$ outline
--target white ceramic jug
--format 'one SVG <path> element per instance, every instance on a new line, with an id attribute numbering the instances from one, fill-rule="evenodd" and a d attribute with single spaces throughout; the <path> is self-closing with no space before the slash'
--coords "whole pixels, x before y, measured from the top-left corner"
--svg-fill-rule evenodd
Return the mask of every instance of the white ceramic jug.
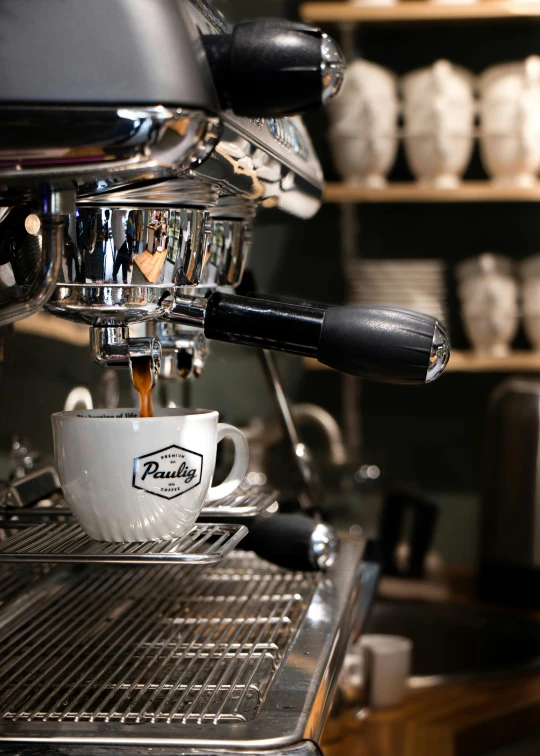
<path id="1" fill-rule="evenodd" d="M 420 182 L 446 188 L 456 187 L 470 159 L 473 147 L 474 106 L 473 85 L 474 78 L 469 72 L 444 60 L 440 60 L 429 67 L 414 71 L 404 76 L 401 81 L 404 100 L 405 133 L 404 142 L 407 159 L 412 172 Z"/>
<path id="2" fill-rule="evenodd" d="M 463 261 L 455 268 L 458 281 L 458 293 L 461 303 L 461 316 L 468 339 L 477 353 L 503 356 L 509 353 L 509 346 L 516 333 L 519 322 L 518 295 L 518 286 L 512 274 L 512 263 L 508 258 L 490 253 L 484 253 L 478 257 Z"/>
<path id="3" fill-rule="evenodd" d="M 495 66 L 486 70 L 479 78 L 481 124 L 480 131 L 480 146 L 482 161 L 487 172 L 497 183 L 527 187 L 534 184 L 540 167 L 540 56 L 531 56 L 524 61 Z"/>
<path id="4" fill-rule="evenodd" d="M 327 107 L 331 122 L 329 135 L 332 152 L 338 172 L 346 182 L 363 184 L 379 188 L 385 184 L 385 178 L 395 159 L 397 148 L 397 129 L 398 107 L 396 75 L 386 69 L 373 63 L 358 59 L 348 66 L 341 94 Z"/>

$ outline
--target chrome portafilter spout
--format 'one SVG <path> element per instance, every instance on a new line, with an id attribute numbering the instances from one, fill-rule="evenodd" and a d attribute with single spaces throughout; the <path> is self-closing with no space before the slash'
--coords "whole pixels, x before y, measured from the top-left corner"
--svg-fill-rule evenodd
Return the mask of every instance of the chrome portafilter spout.
<path id="1" fill-rule="evenodd" d="M 152 336 L 144 337 L 130 337 L 128 328 L 124 326 L 108 326 L 104 327 L 92 326 L 90 330 L 90 348 L 95 362 L 105 368 L 129 368 L 132 375 L 133 371 L 133 360 L 144 358 L 149 360 L 152 379 L 151 385 L 152 389 L 156 385 L 159 375 L 162 351 L 160 342 Z"/>
<path id="2" fill-rule="evenodd" d="M 160 377 L 169 380 L 196 378 L 200 377 L 204 369 L 208 352 L 207 340 L 199 330 L 180 326 L 169 323 L 157 322 L 148 324 L 148 330 L 161 344 L 162 353 L 160 373 Z"/>
<path id="3" fill-rule="evenodd" d="M 207 353 L 206 337 L 201 332 L 209 296 L 219 287 L 234 288 L 240 281 L 251 243 L 251 220 L 256 210 L 253 202 L 237 197 L 224 196 L 211 207 L 158 206 L 151 204 L 119 206 L 116 198 L 111 194 L 80 203 L 65 225 L 62 264 L 59 281 L 46 309 L 62 318 L 91 326 L 91 349 L 95 362 L 106 367 L 129 367 L 141 343 L 130 337 L 128 329 L 131 324 L 146 324 L 148 336 L 144 349 L 152 356 L 156 377 L 175 379 L 197 377 L 203 371 Z M 168 315 L 177 305 L 181 312 L 178 318 Z M 185 197 L 179 193 L 175 200 L 185 202 Z"/>

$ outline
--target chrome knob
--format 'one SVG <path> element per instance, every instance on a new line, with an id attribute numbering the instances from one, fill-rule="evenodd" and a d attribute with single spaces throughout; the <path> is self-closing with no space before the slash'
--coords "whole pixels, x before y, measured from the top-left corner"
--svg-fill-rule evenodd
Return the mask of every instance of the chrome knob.
<path id="1" fill-rule="evenodd" d="M 322 102 L 324 103 L 335 96 L 340 90 L 343 82 L 345 70 L 345 63 L 343 55 L 340 49 L 335 41 L 324 32 L 321 39 L 321 65 L 322 87 Z"/>
<path id="2" fill-rule="evenodd" d="M 448 363 L 450 356 L 450 342 L 446 331 L 441 324 L 437 321 L 435 326 L 430 357 L 429 364 L 426 376 L 426 383 L 436 380 L 445 369 Z"/>

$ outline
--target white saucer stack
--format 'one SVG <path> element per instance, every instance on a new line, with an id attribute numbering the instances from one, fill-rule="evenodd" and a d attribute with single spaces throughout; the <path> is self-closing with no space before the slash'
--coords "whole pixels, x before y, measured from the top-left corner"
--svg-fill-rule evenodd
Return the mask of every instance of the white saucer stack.
<path id="1" fill-rule="evenodd" d="M 439 259 L 358 259 L 347 264 L 348 299 L 350 304 L 377 305 L 386 305 L 406 308 L 431 315 L 444 324 L 448 322 L 447 313 L 447 298 L 445 278 L 446 263 Z"/>

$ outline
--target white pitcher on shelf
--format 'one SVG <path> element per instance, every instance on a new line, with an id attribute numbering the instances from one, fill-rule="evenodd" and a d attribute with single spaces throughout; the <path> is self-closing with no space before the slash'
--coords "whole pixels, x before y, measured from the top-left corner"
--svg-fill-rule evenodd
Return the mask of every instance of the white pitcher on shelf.
<path id="1" fill-rule="evenodd" d="M 333 157 L 338 171 L 345 182 L 380 188 L 386 184 L 386 176 L 394 163 L 397 150 L 397 128 L 398 112 L 397 81 L 394 74 L 381 66 L 359 59 L 348 65 L 341 94 L 328 107 L 331 124 L 329 136 Z"/>
<path id="2" fill-rule="evenodd" d="M 486 70 L 479 78 L 481 126 L 480 131 L 480 148 L 482 161 L 487 172 L 497 184 L 526 187 L 534 186 L 540 167 L 540 56 L 530 56 L 525 61 L 494 66 Z"/>
<path id="3" fill-rule="evenodd" d="M 443 188 L 456 188 L 471 158 L 474 140 L 474 117 L 475 113 L 473 75 L 464 69 L 458 67 L 445 60 L 439 60 L 429 67 L 414 71 L 402 77 L 405 128 L 404 143 L 406 156 L 411 170 L 420 183 Z"/>
<path id="4" fill-rule="evenodd" d="M 513 274 L 513 264 L 509 258 L 491 253 L 484 253 L 477 257 L 466 260 L 456 266 L 456 276 L 458 280 L 458 293 L 461 304 L 461 316 L 465 332 L 475 351 L 479 354 L 498 356 L 506 356 L 510 350 L 510 345 L 517 331 L 519 323 L 518 286 Z"/>
<path id="5" fill-rule="evenodd" d="M 540 254 L 536 254 L 525 258 L 519 264 L 519 269 L 521 280 L 522 309 L 524 329 L 528 340 L 535 351 L 540 352 Z"/>

